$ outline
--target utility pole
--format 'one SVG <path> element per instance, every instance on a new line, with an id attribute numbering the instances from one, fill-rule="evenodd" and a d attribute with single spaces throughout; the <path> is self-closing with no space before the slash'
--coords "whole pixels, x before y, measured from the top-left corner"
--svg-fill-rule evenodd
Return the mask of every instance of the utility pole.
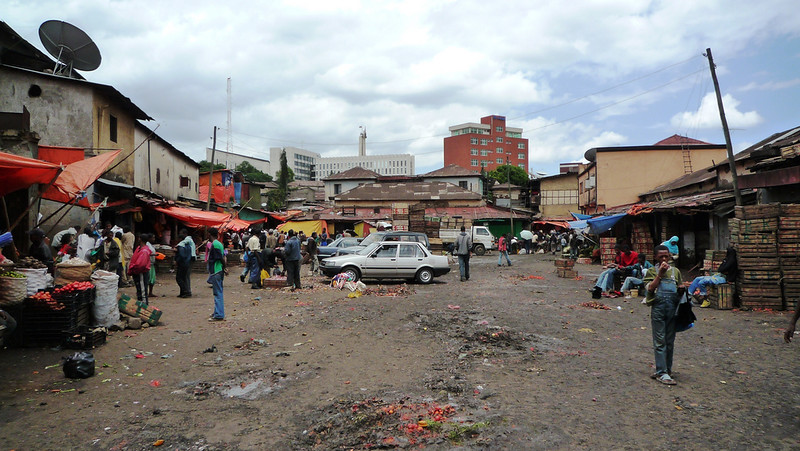
<path id="1" fill-rule="evenodd" d="M 509 203 L 510 220 L 511 236 L 512 237 L 515 235 L 514 230 L 513 216 L 513 212 L 511 194 L 510 171 L 510 162 L 508 157 L 506 157 L 507 171 Z"/>
<path id="2" fill-rule="evenodd" d="M 210 212 L 210 207 L 211 199 L 213 195 L 213 181 L 214 165 L 216 141 L 217 128 L 215 125 L 213 131 L 212 147 L 211 166 L 209 174 L 208 185 L 208 193 L 206 210 Z"/>
<path id="3" fill-rule="evenodd" d="M 233 149 L 232 144 L 232 127 L 231 112 L 232 108 L 231 103 L 231 79 L 229 76 L 227 79 L 227 129 L 226 152 L 226 169 L 228 166 L 228 158 Z"/>
<path id="4" fill-rule="evenodd" d="M 727 155 L 729 163 L 729 167 L 731 174 L 736 206 L 743 206 L 740 190 L 739 190 L 737 173 L 734 158 L 729 130 L 724 110 L 723 103 L 718 81 L 715 70 L 711 49 L 707 47 L 705 56 L 707 56 L 709 63 L 712 78 L 715 89 L 718 106 L 726 144 Z"/>

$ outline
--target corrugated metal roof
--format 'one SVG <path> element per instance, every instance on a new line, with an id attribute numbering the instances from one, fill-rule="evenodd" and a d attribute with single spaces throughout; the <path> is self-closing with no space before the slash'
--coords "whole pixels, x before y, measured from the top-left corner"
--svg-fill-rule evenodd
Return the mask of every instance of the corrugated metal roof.
<path id="1" fill-rule="evenodd" d="M 435 170 L 425 174 L 421 175 L 421 177 L 448 177 L 471 176 L 480 176 L 479 172 L 465 168 L 455 164 L 451 164 L 440 169 Z"/>
<path id="2" fill-rule="evenodd" d="M 428 200 L 481 200 L 481 195 L 446 182 L 408 182 L 406 183 L 372 183 L 361 185 L 335 197 L 337 201 L 371 200 L 376 201 L 409 201 L 416 202 Z"/>
<path id="3" fill-rule="evenodd" d="M 322 180 L 334 180 L 357 179 L 376 179 L 381 176 L 379 173 L 358 166 L 348 170 L 331 175 Z"/>

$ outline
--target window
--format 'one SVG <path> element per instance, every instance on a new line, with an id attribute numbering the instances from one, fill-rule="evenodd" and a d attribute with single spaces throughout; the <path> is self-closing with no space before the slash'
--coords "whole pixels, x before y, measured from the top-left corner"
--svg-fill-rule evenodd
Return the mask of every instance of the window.
<path id="1" fill-rule="evenodd" d="M 481 156 L 488 156 L 490 152 L 490 151 L 486 149 L 482 149 L 481 152 Z"/>
<path id="2" fill-rule="evenodd" d="M 471 159 L 471 166 L 478 166 L 478 160 L 476 159 Z"/>
<path id="3" fill-rule="evenodd" d="M 481 161 L 481 166 L 482 168 L 486 168 L 488 166 L 489 162 L 490 161 L 484 160 Z"/>
<path id="4" fill-rule="evenodd" d="M 472 150 L 471 148 L 471 155 L 476 156 L 478 155 L 478 149 L 473 148 Z"/>
<path id="5" fill-rule="evenodd" d="M 480 140 L 480 144 L 485 146 L 486 144 L 487 146 L 487 139 L 483 138 Z"/>
<path id="6" fill-rule="evenodd" d="M 525 149 L 525 143 L 523 142 L 521 142 L 517 144 L 517 148 L 520 149 Z"/>
<path id="7" fill-rule="evenodd" d="M 476 230 L 476 235 L 488 236 L 489 235 L 489 231 L 487 229 L 479 228 L 477 229 Z"/>
<path id="8" fill-rule="evenodd" d="M 458 184 L 461 188 L 466 189 L 468 189 L 468 182 L 466 181 L 459 181 Z"/>
<path id="9" fill-rule="evenodd" d="M 477 145 L 478 143 L 478 138 L 474 138 L 474 137 L 470 139 L 470 143 L 474 145 Z"/>
<path id="10" fill-rule="evenodd" d="M 334 194 L 336 195 L 341 193 L 342 185 L 340 184 L 334 184 Z"/>
<path id="11" fill-rule="evenodd" d="M 496 140 L 496 142 L 501 143 L 503 143 L 503 138 L 501 137 L 497 137 Z"/>
<path id="12" fill-rule="evenodd" d="M 397 253 L 397 244 L 386 244 L 381 246 L 381 248 L 374 254 L 376 258 L 392 258 L 396 257 Z"/>
<path id="13" fill-rule="evenodd" d="M 504 162 L 503 158 L 497 158 L 496 161 L 497 164 L 503 164 Z"/>
<path id="14" fill-rule="evenodd" d="M 503 127 L 501 126 L 496 126 L 496 131 L 499 132 L 503 132 Z"/>
<path id="15" fill-rule="evenodd" d="M 109 124 L 109 138 L 112 142 L 116 143 L 117 141 L 117 119 L 114 115 L 110 115 Z"/>
<path id="16" fill-rule="evenodd" d="M 399 251 L 399 257 L 412 258 L 416 257 L 416 249 L 419 247 L 416 245 L 401 245 Z"/>
<path id="17" fill-rule="evenodd" d="M 578 203 L 578 190 L 548 190 L 541 192 L 541 205 L 574 205 Z"/>
<path id="18" fill-rule="evenodd" d="M 525 154 L 523 153 L 518 153 L 518 159 L 523 159 L 525 158 Z"/>
<path id="19" fill-rule="evenodd" d="M 156 183 L 159 184 L 160 184 L 160 168 L 157 168 L 156 173 Z"/>
<path id="20" fill-rule="evenodd" d="M 525 168 L 525 167 L 524 163 L 520 163 L 519 162 L 518 167 L 524 170 Z"/>
<path id="21" fill-rule="evenodd" d="M 189 187 L 190 185 L 190 181 L 189 177 L 187 177 L 181 176 L 179 180 L 180 186 L 182 188 Z"/>
<path id="22" fill-rule="evenodd" d="M 504 153 L 504 149 L 501 147 L 497 147 L 496 150 L 496 152 L 500 154 Z"/>

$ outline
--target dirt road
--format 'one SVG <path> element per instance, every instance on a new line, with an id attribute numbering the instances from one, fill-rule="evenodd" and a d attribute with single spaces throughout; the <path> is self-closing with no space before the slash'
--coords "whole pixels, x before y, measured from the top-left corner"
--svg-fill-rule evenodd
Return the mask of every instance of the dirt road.
<path id="1" fill-rule="evenodd" d="M 600 271 L 598 266 L 575 265 L 584 280 L 556 278 L 551 256 L 512 256 L 514 266 L 498 268 L 496 256 L 473 257 L 471 281 L 459 282 L 457 268 L 429 285 L 408 285 L 408 292 L 392 284 L 367 283 L 370 289 L 397 296 L 371 294 L 349 299 L 346 292 L 328 288 L 324 278 L 305 278 L 303 291 L 252 290 L 232 276 L 225 280 L 227 322 L 207 323 L 212 306 L 211 291 L 200 274 L 193 277 L 193 299 L 178 299 L 175 281 L 162 274 L 152 303 L 164 311 L 161 326 L 115 333 L 95 351 L 97 374 L 88 380 L 66 380 L 57 364 L 71 351 L 46 349 L 11 349 L 0 351 L 0 439 L 3 449 L 150 449 L 161 439 L 160 449 L 352 449 L 426 447 L 430 449 L 676 449 L 800 449 L 800 341 L 786 345 L 780 337 L 789 315 L 782 313 L 699 310 L 695 328 L 677 335 L 674 371 L 679 385 L 669 388 L 650 379 L 653 361 L 648 309 L 636 299 L 602 299 L 609 309 L 588 308 L 590 280 Z"/>

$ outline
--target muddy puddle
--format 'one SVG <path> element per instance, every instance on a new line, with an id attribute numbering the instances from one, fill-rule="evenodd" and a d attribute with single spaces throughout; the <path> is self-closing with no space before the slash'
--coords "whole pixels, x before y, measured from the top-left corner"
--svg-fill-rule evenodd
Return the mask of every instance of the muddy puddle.
<path id="1" fill-rule="evenodd" d="M 311 376 L 311 372 L 302 372 L 295 374 L 290 374 L 281 370 L 264 370 L 260 371 L 251 371 L 245 374 L 237 375 L 224 381 L 218 382 L 198 381 L 183 384 L 185 389 L 182 393 L 186 393 L 198 400 L 206 399 L 212 395 L 217 395 L 223 398 L 238 399 L 252 401 L 266 397 L 275 392 L 284 388 L 291 383 Z"/>

